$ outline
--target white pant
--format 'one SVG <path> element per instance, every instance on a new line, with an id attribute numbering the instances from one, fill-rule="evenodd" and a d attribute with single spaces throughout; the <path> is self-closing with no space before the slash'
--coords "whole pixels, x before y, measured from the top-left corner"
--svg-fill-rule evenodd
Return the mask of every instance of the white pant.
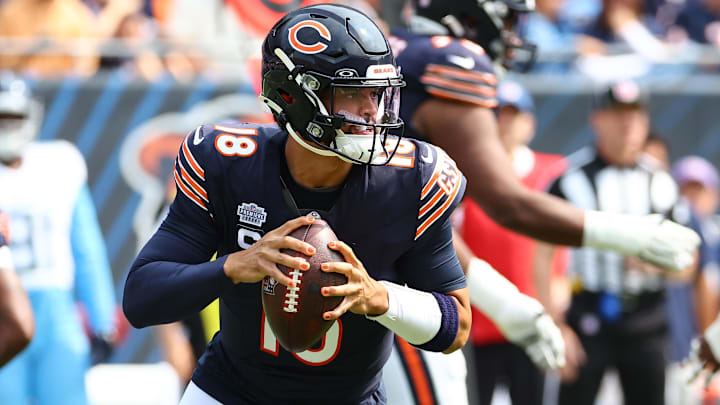
<path id="1" fill-rule="evenodd" d="M 179 405 L 222 405 L 222 403 L 216 400 L 209 395 L 191 381 L 188 385 L 180 401 Z"/>
<path id="2" fill-rule="evenodd" d="M 388 400 L 388 405 L 396 405 L 415 404 L 413 392 L 423 396 L 422 392 L 430 392 L 430 395 L 434 395 L 434 403 L 440 405 L 468 405 L 467 384 L 467 369 L 465 359 L 461 349 L 449 354 L 419 350 L 403 342 L 404 349 L 399 351 L 397 340 L 392 353 L 383 370 L 383 378 Z M 427 368 L 427 375 L 422 368 L 417 367 L 420 356 Z M 431 380 L 431 388 L 423 383 L 423 374 Z M 417 376 L 410 368 L 415 369 L 415 372 L 421 374 L 420 378 L 413 378 L 409 373 Z M 408 369 L 404 366 L 408 363 Z"/>

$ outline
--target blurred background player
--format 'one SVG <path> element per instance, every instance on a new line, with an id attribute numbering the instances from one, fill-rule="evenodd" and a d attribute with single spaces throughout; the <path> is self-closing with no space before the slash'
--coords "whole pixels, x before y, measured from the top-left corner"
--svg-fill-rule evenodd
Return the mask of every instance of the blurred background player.
<path id="1" fill-rule="evenodd" d="M 543 403 L 544 372 L 535 365 L 522 348 L 507 341 L 491 320 L 478 309 L 473 308 L 473 321 L 471 329 L 471 336 L 475 381 L 473 385 L 477 388 L 478 404 L 490 405 L 496 386 L 506 386 L 514 405 Z M 545 154 L 532 151 L 528 146 L 535 133 L 534 105 L 530 94 L 516 82 L 504 81 L 497 88 L 497 118 L 500 138 L 507 153 L 511 156 L 516 175 L 520 178 L 525 186 L 537 190 L 544 190 L 552 179 L 566 169 L 563 156 Z M 534 242 L 530 239 L 501 227 L 491 220 L 472 199 L 465 198 L 462 208 L 462 222 L 459 233 L 475 255 L 484 259 L 510 281 L 518 287 L 519 291 L 532 297 L 537 297 L 532 270 Z"/>
<path id="2" fill-rule="evenodd" d="M 668 268 L 679 269 L 691 264 L 699 239 L 695 232 L 672 222 L 649 216 L 637 217 L 593 210 L 583 211 L 549 195 L 530 190 L 518 179 L 500 140 L 493 110 L 496 105 L 496 67 L 500 73 L 507 68 L 525 69 L 533 62 L 535 48 L 518 35 L 520 20 L 535 7 L 533 1 L 505 0 L 479 2 L 470 0 L 434 1 L 413 1 L 415 12 L 409 23 L 409 30 L 395 29 L 391 41 L 407 82 L 401 106 L 401 117 L 406 124 L 406 136 L 427 140 L 443 148 L 457 163 L 468 179 L 468 196 L 474 199 L 490 218 L 502 226 L 531 237 L 557 244 L 594 247 L 637 255 Z M 542 318 L 543 307 L 536 301 L 500 299 L 497 294 L 508 290 L 496 288 L 489 280 L 510 284 L 483 262 L 461 247 L 456 247 L 468 279 L 472 303 L 491 317 L 509 340 L 520 343 L 528 350 L 539 341 L 538 328 L 529 320 Z M 465 360 L 456 355 L 458 363 L 450 367 L 445 359 L 438 360 L 438 371 L 424 370 L 424 379 L 413 378 L 408 372 L 408 387 L 417 381 L 429 381 L 436 375 L 452 375 L 448 368 L 463 369 Z M 422 392 L 452 391 L 446 383 L 436 383 L 430 387 L 421 388 Z M 498 316 L 492 308 L 501 308 L 507 316 Z M 464 383 L 464 374 L 455 376 Z M 547 364 L 540 357 L 538 364 Z M 500 305 L 501 300 L 512 305 Z M 519 323 L 508 323 L 509 318 Z"/>
<path id="3" fill-rule="evenodd" d="M 94 347 L 98 349 L 96 361 L 107 357 L 110 342 L 113 338 L 115 301 L 110 270 L 102 237 L 86 181 L 87 174 L 84 159 L 74 147 L 66 141 L 34 142 L 42 119 L 42 106 L 31 95 L 27 84 L 13 75 L 3 73 L 0 83 L 0 188 L 13 191 L 0 194 L 0 208 L 10 216 L 13 238 L 9 244 L 16 270 L 30 298 L 36 320 L 36 335 L 29 347 L 0 371 L 0 403 L 19 404 L 29 401 L 41 404 L 82 404 L 86 402 L 84 375 L 91 362 L 90 345 L 76 308 L 75 295 L 88 313 Z"/>
<path id="4" fill-rule="evenodd" d="M 34 334 L 35 324 L 31 304 L 19 278 L 14 271 L 11 254 L 7 245 L 9 238 L 9 227 L 7 214 L 0 212 L 0 369 L 29 344 Z"/>
<path id="5" fill-rule="evenodd" d="M 563 319 L 557 321 L 566 323 L 567 365 L 562 373 L 563 381 L 559 394 L 559 405 L 593 404 L 606 370 L 611 367 L 617 368 L 626 404 L 664 404 L 665 370 L 667 361 L 668 323 L 665 305 L 665 278 L 661 269 L 633 255 L 584 248 L 572 250 L 569 272 L 572 278 L 572 299 Z M 620 82 L 598 93 L 591 117 L 591 124 L 595 134 L 595 144 L 570 155 L 568 170 L 550 186 L 550 192 L 582 208 L 637 215 L 655 213 L 684 222 L 689 220 L 678 202 L 677 188 L 669 174 L 641 154 L 649 131 L 649 117 L 646 107 L 647 97 L 635 82 Z M 550 245 L 539 244 L 537 249 L 538 263 L 545 263 L 545 267 L 539 267 L 535 270 L 547 274 L 553 249 Z M 683 277 L 691 276 L 695 266 L 692 262 L 684 272 Z"/>

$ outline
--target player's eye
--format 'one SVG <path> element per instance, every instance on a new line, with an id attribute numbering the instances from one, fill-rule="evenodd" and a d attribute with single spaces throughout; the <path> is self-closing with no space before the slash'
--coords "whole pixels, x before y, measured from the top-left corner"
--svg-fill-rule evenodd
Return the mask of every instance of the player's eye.
<path id="1" fill-rule="evenodd" d="M 357 88 L 345 87 L 341 87 L 339 88 L 338 89 L 338 95 L 344 98 L 346 98 L 350 99 L 356 97 L 359 93 L 359 89 Z"/>
<path id="2" fill-rule="evenodd" d="M 371 94 L 374 100 L 378 102 L 379 102 L 382 97 L 384 93 L 384 89 L 380 88 L 376 88 Z"/>

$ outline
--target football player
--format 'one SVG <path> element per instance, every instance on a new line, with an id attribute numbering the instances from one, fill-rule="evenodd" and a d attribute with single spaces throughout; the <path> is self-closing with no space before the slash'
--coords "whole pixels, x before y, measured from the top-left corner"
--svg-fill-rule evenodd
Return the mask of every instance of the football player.
<path id="1" fill-rule="evenodd" d="M 468 179 L 468 193 L 494 221 L 514 231 L 554 244 L 594 247 L 636 256 L 669 269 L 682 269 L 692 262 L 700 238 L 691 230 L 656 216 L 639 217 L 579 209 L 551 196 L 525 188 L 515 175 L 511 162 L 500 141 L 493 109 L 497 104 L 495 93 L 498 72 L 508 68 L 526 68 L 534 60 L 534 46 L 523 41 L 517 33 L 523 15 L 534 10 L 534 0 L 413 0 L 415 14 L 411 19 L 408 30 L 394 30 L 390 39 L 407 82 L 401 107 L 401 116 L 405 123 L 407 136 L 428 141 L 443 148 L 457 163 Z M 508 339 L 521 345 L 542 368 L 555 368 L 563 364 L 561 343 L 557 342 L 557 330 L 544 313 L 542 306 L 534 300 L 508 299 L 509 294 L 517 294 L 517 290 L 483 261 L 472 256 L 468 249 L 458 248 L 458 254 L 467 274 L 471 302 L 493 320 Z M 452 383 L 464 384 L 464 373 L 448 370 L 448 359 L 428 354 L 438 360 L 439 368 L 408 372 L 410 377 L 404 387 L 413 387 L 416 399 L 424 395 L 434 396 L 437 402 L 458 404 L 468 400 L 457 396 L 463 390 Z M 425 354 L 411 353 L 411 357 L 421 355 L 426 364 L 432 362 Z M 424 387 L 418 387 L 417 381 L 431 382 Z M 458 363 L 465 361 L 456 353 Z M 437 375 L 448 379 L 435 381 Z M 387 385 L 401 388 L 402 383 Z"/>
<path id="2" fill-rule="evenodd" d="M 34 142 L 42 121 L 42 106 L 32 96 L 26 83 L 13 74 L 0 74 L 0 190 L 0 208 L 9 215 L 12 238 L 8 244 L 13 256 L 15 269 L 28 293 L 35 317 L 37 334 L 26 350 L 19 354 L 0 371 L 0 404 L 42 403 L 65 404 L 86 404 L 85 373 L 91 362 L 91 343 L 97 348 L 108 348 L 115 331 L 115 304 L 111 273 L 104 243 L 86 180 L 87 171 L 83 157 L 73 145 L 66 141 Z M 94 342 L 89 341 L 77 312 L 76 296 L 87 309 Z"/>
<path id="3" fill-rule="evenodd" d="M 29 299 L 17 275 L 14 271 L 11 255 L 7 243 L 9 236 L 8 216 L 0 211 L 0 368 L 6 364 L 29 344 L 34 334 L 34 319 Z"/>
<path id="4" fill-rule="evenodd" d="M 126 316 L 135 327 L 176 321 L 220 298 L 221 327 L 205 351 L 182 399 L 181 404 L 250 403 L 386 404 L 380 372 L 392 349 L 393 332 L 417 347 L 436 352 L 454 352 L 468 340 L 470 311 L 464 275 L 453 248 L 449 214 L 463 196 L 465 181 L 452 160 L 440 149 L 419 141 L 401 140 L 398 98 L 403 83 L 387 40 L 371 19 L 349 7 L 327 4 L 297 9 L 278 21 L 263 42 L 263 84 L 261 100 L 273 114 L 278 125 L 249 124 L 230 121 L 200 126 L 184 140 L 178 155 L 174 174 L 178 192 L 164 221 L 135 259 L 126 281 L 123 303 Z M 328 245 L 343 255 L 345 262 L 326 263 L 326 270 L 346 275 L 349 283 L 323 289 L 322 295 L 344 297 L 338 307 L 322 316 L 336 321 L 316 347 L 294 354 L 283 349 L 265 320 L 261 299 L 261 281 L 268 277 L 287 286 L 293 283 L 276 265 L 308 270 L 307 261 L 281 252 L 286 248 L 312 256 L 313 246 L 288 236 L 294 229 L 313 222 L 312 210 L 328 222 L 340 240 Z M 217 261 L 208 261 L 217 250 Z"/>

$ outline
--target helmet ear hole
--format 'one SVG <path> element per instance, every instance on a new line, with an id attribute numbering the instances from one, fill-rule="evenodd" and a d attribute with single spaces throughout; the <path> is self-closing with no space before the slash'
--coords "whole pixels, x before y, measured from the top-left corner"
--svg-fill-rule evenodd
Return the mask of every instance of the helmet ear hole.
<path id="1" fill-rule="evenodd" d="M 278 89 L 278 92 L 283 99 L 287 104 L 291 104 L 294 103 L 295 99 L 293 96 L 281 89 Z"/>

